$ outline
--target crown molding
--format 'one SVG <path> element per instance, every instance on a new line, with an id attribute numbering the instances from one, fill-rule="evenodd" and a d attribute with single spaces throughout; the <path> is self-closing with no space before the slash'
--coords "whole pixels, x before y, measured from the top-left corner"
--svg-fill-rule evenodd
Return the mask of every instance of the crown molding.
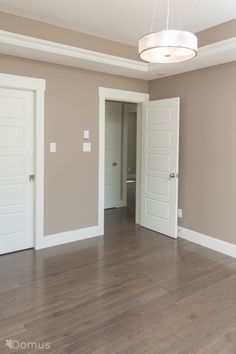
<path id="1" fill-rule="evenodd" d="M 231 62 L 236 60 L 236 36 L 228 39 L 210 44 L 205 46 L 200 47 L 198 51 L 198 55 L 193 59 L 185 62 L 173 64 L 164 64 L 158 65 L 158 67 L 154 64 L 149 64 L 149 68 L 148 72 L 149 80 L 152 80 L 157 78 L 171 76 L 200 69 L 217 65 Z"/>
<path id="2" fill-rule="evenodd" d="M 6 31 L 0 30 L 0 53 L 3 54 L 10 55 L 37 60 L 68 66 L 112 74 L 144 79 L 148 71 L 148 64 L 142 62 L 115 56 L 103 53 L 54 42 Z"/>
<path id="3" fill-rule="evenodd" d="M 228 39 L 208 45 L 199 48 L 199 52 L 197 57 L 187 62 L 175 64 L 150 64 L 136 60 L 129 59 L 67 45 L 11 32 L 0 30 L 0 53 L 2 54 L 37 60 L 78 68 L 134 78 L 148 80 L 170 76 L 211 66 L 229 62 L 236 60 L 236 36 Z"/>

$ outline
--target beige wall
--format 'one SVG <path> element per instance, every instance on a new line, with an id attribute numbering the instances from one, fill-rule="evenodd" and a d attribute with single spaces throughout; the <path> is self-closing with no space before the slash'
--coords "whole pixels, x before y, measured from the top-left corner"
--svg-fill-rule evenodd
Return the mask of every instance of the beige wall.
<path id="1" fill-rule="evenodd" d="M 18 33 L 38 38 L 86 49 L 92 50 L 136 60 L 138 59 L 138 51 L 136 47 L 121 43 L 86 34 L 76 31 L 53 25 L 29 19 L 22 17 L 0 12 L 0 26 L 1 30 Z"/>
<path id="2" fill-rule="evenodd" d="M 152 100 L 179 96 L 181 100 L 180 137 L 180 174 L 179 205 L 183 210 L 183 218 L 181 224 L 186 228 L 236 244 L 236 113 L 236 62 L 233 62 L 172 77 L 155 80 L 150 82 L 150 92 Z"/>
<path id="3" fill-rule="evenodd" d="M 236 36 L 236 19 L 234 19 L 234 20 L 226 22 L 210 28 L 204 30 L 197 33 L 198 40 L 199 44 L 199 47 L 210 44 L 216 42 L 228 39 Z"/>
<path id="4" fill-rule="evenodd" d="M 98 86 L 148 92 L 148 82 L 120 77 L 11 57 L 0 56 L 0 72 L 43 78 L 47 80 L 45 130 L 45 234 L 51 234 L 96 225 L 97 221 L 98 167 Z M 234 162 L 236 149 L 236 92 L 235 88 L 236 76 L 236 63 L 227 64 L 150 82 L 151 99 L 181 96 L 180 177 L 180 206 L 183 210 L 182 226 L 235 243 L 236 226 L 234 219 L 234 206 L 236 198 L 236 189 L 234 183 L 236 170 Z M 121 56 L 132 58 L 137 58 L 137 48 L 77 32 L 12 15 L 0 13 L 1 29 Z M 236 20 L 203 31 L 198 34 L 200 46 L 236 35 Z M 81 153 L 81 137 L 83 129 L 91 129 L 92 154 Z M 48 146 L 50 141 L 57 141 L 57 154 L 49 154 Z"/>
<path id="5" fill-rule="evenodd" d="M 98 90 L 99 86 L 145 92 L 148 92 L 148 83 L 140 80 L 131 79 L 71 68 L 50 64 L 4 56 L 0 56 L 0 72 L 5 73 L 36 77 L 46 79 L 45 122 L 45 234 L 52 234 L 96 225 L 98 221 L 98 123 L 99 101 Z M 81 148 L 83 129 L 90 129 L 92 148 L 92 153 L 82 153 Z M 49 142 L 57 142 L 57 153 L 49 154 Z"/>

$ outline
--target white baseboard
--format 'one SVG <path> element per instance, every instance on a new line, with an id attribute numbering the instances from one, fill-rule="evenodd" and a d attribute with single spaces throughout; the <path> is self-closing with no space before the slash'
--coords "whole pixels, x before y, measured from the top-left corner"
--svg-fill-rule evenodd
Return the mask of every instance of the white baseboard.
<path id="1" fill-rule="evenodd" d="M 179 237 L 192 242 L 213 250 L 227 255 L 236 258 L 236 245 L 231 243 L 220 240 L 200 233 L 181 227 L 179 227 L 178 237 L 179 235 Z"/>
<path id="2" fill-rule="evenodd" d="M 51 235 L 44 236 L 40 243 L 38 244 L 36 248 L 37 250 L 45 248 L 64 244 L 81 240 L 94 237 L 100 236 L 101 234 L 99 226 L 95 226 L 91 227 L 60 233 Z"/>
<path id="3" fill-rule="evenodd" d="M 38 243 L 36 248 L 37 250 L 50 247 L 64 244 L 81 240 L 99 236 L 103 234 L 103 230 L 98 225 L 91 227 L 71 231 L 50 235 L 44 236 L 40 243 Z M 181 227 L 179 227 L 178 235 L 179 237 L 189 241 L 200 245 L 213 250 L 227 255 L 236 258 L 236 245 L 231 243 L 220 240 L 197 232 Z"/>

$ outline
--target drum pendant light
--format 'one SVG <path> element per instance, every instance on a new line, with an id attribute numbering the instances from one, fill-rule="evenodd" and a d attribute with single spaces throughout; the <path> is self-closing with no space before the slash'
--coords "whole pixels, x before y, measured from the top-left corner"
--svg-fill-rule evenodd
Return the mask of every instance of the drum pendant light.
<path id="1" fill-rule="evenodd" d="M 140 38 L 139 43 L 139 55 L 141 59 L 147 62 L 154 63 L 176 63 L 186 61 L 191 59 L 197 55 L 198 43 L 197 37 L 193 33 L 185 31 L 177 30 L 173 30 L 169 29 L 170 7 L 170 0 L 168 0 L 167 5 L 167 29 L 159 32 L 154 32 L 147 34 Z"/>

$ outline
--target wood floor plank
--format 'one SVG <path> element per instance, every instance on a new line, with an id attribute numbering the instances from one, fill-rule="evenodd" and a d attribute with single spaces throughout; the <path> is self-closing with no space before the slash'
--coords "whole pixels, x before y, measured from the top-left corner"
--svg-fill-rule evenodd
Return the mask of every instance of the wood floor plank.
<path id="1" fill-rule="evenodd" d="M 29 250 L 0 257 L 0 354 L 17 353 L 6 347 L 5 339 L 13 339 L 26 342 L 50 342 L 51 348 L 43 353 L 62 354 L 226 354 L 236 353 L 236 260 L 181 239 L 175 240 L 134 225 L 133 210 L 123 208 L 106 211 L 105 236 L 38 251 Z M 25 350 L 20 353 L 36 353 L 32 350 Z"/>

